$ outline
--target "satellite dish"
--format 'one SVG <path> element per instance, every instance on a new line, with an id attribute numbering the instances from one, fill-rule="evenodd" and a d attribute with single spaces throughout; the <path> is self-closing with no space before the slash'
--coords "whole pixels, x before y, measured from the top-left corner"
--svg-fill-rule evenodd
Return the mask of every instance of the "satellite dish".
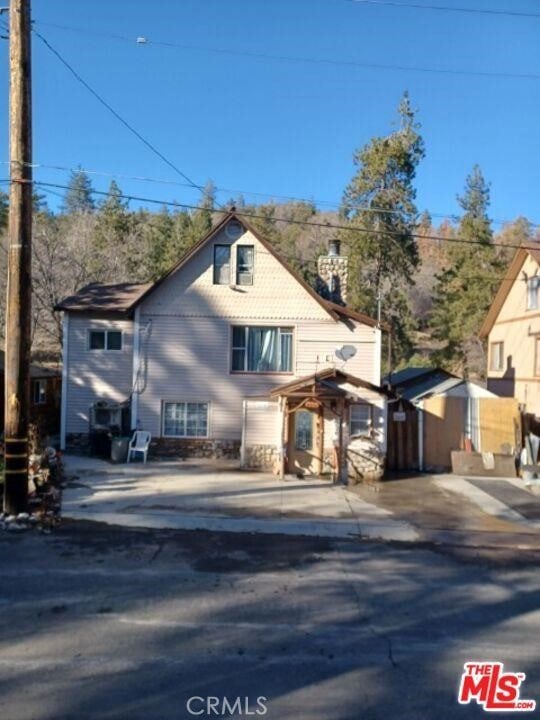
<path id="1" fill-rule="evenodd" d="M 336 357 L 344 362 L 345 362 L 355 356 L 357 350 L 354 346 L 350 345 L 345 345 L 336 349 L 335 352 Z"/>

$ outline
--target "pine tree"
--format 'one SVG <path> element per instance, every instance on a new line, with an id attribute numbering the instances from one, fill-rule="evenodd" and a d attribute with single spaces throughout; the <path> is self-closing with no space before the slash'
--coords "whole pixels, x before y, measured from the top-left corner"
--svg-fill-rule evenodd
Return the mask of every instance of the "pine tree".
<path id="1" fill-rule="evenodd" d="M 122 198 L 122 192 L 115 180 L 111 180 L 107 195 L 99 207 L 99 214 L 96 232 L 97 235 L 96 240 L 98 246 L 102 247 L 109 243 L 115 244 L 119 244 L 124 242 L 130 227 L 130 214 L 128 210 L 128 202 Z"/>
<path id="2" fill-rule="evenodd" d="M 464 195 L 457 197 L 463 213 L 458 226 L 457 238 L 448 253 L 448 266 L 438 275 L 434 293 L 434 303 L 430 321 L 433 337 L 444 345 L 432 355 L 435 362 L 451 371 L 468 376 L 482 376 L 484 372 L 484 354 L 482 344 L 478 337 L 478 332 L 500 281 L 503 268 L 501 258 L 493 244 L 493 235 L 489 218 L 487 213 L 490 200 L 490 188 L 477 164 L 466 179 Z"/>
<path id="3" fill-rule="evenodd" d="M 68 181 L 62 209 L 65 214 L 86 213 L 94 212 L 95 207 L 95 203 L 93 199 L 93 190 L 90 178 L 84 170 L 80 169 L 72 171 Z"/>
<path id="4" fill-rule="evenodd" d="M 399 125 L 395 131 L 384 137 L 376 137 L 354 154 L 354 164 L 360 168 L 347 187 L 343 197 L 342 213 L 350 224 L 351 231 L 346 231 L 343 236 L 350 248 L 351 277 L 350 301 L 359 309 L 375 316 L 377 312 L 377 300 L 380 295 L 384 317 L 392 321 L 394 340 L 392 344 L 393 363 L 403 362 L 412 349 L 411 335 L 414 325 L 406 297 L 406 286 L 413 284 L 413 275 L 421 263 L 414 235 L 418 220 L 418 211 L 415 204 L 416 192 L 414 186 L 416 170 L 425 153 L 424 145 L 409 97 L 405 91 L 398 107 Z"/>

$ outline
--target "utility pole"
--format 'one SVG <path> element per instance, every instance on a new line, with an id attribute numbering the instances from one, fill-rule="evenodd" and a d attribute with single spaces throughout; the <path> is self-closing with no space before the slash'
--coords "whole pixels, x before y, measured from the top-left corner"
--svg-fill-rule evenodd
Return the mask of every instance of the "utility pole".
<path id="1" fill-rule="evenodd" d="M 4 511 L 13 515 L 27 509 L 28 486 L 28 436 L 30 389 L 29 384 L 30 349 L 32 196 L 31 88 L 31 33 L 30 0 L 11 0 L 9 30 L 10 52 L 10 183 L 9 206 L 9 241 L 5 344 L 5 460 Z"/>

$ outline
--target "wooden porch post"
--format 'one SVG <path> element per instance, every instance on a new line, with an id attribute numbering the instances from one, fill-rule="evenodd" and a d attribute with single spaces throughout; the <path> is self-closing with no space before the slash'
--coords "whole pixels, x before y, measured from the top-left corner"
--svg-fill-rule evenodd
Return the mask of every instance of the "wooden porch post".
<path id="1" fill-rule="evenodd" d="M 282 419 L 282 427 L 281 440 L 282 444 L 281 449 L 280 475 L 279 476 L 283 481 L 286 470 L 286 465 L 287 461 L 286 454 L 288 454 L 289 424 L 288 401 L 287 397 L 283 397 Z"/>

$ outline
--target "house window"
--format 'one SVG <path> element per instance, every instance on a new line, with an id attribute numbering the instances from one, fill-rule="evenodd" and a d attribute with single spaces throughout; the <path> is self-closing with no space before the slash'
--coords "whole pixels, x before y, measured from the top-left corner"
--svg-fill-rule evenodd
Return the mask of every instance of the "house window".
<path id="1" fill-rule="evenodd" d="M 350 433 L 351 437 L 364 436 L 369 436 L 371 431 L 372 422 L 371 411 L 371 406 L 367 404 L 354 404 L 350 406 Z"/>
<path id="2" fill-rule="evenodd" d="M 237 285 L 253 285 L 254 252 L 254 246 L 240 245 L 237 248 L 236 282 Z"/>
<path id="3" fill-rule="evenodd" d="M 230 262 L 231 250 L 230 245 L 214 245 L 214 268 L 213 283 L 219 285 L 230 285 Z"/>
<path id="4" fill-rule="evenodd" d="M 46 404 L 46 380 L 33 380 L 33 392 L 32 390 L 33 397 L 33 404 L 38 405 Z"/>
<path id="5" fill-rule="evenodd" d="M 540 276 L 535 276 L 527 279 L 527 309 L 529 310 L 538 309 L 539 305 Z"/>
<path id="6" fill-rule="evenodd" d="M 88 344 L 89 350 L 97 350 L 118 351 L 122 350 L 122 332 L 114 330 L 90 330 Z"/>
<path id="7" fill-rule="evenodd" d="M 237 326 L 233 328 L 232 341 L 232 372 L 292 372 L 292 351 L 293 329 L 288 327 L 259 327 Z"/>
<path id="8" fill-rule="evenodd" d="M 493 342 L 490 346 L 490 369 L 494 371 L 500 371 L 504 369 L 504 342 Z"/>
<path id="9" fill-rule="evenodd" d="M 191 438 L 202 437 L 200 438 L 208 437 L 208 402 L 165 402 L 163 408 L 163 435 L 167 437 L 181 437 Z"/>
<path id="10" fill-rule="evenodd" d="M 540 376 L 540 336 L 535 336 L 535 357 L 534 376 Z"/>

